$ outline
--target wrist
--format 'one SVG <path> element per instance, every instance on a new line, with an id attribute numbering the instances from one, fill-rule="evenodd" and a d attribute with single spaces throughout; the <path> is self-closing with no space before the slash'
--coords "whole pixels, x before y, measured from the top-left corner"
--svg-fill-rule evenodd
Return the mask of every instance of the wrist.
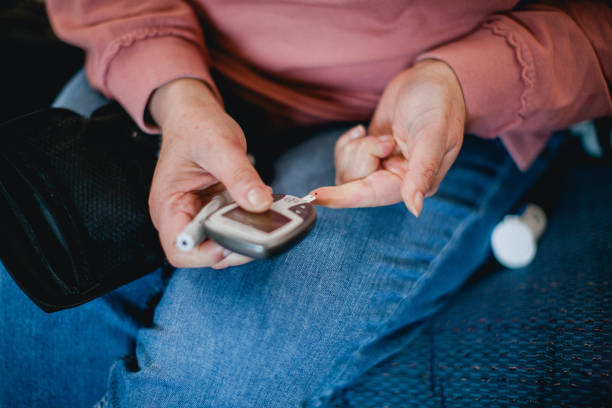
<path id="1" fill-rule="evenodd" d="M 197 104 L 201 106 L 207 106 L 217 109 L 222 109 L 220 104 L 215 95 L 209 86 L 200 80 L 192 78 L 180 78 L 171 81 L 157 88 L 151 95 L 148 107 L 151 117 L 159 127 L 163 129 L 168 118 L 175 114 L 180 112 L 185 105 Z"/>

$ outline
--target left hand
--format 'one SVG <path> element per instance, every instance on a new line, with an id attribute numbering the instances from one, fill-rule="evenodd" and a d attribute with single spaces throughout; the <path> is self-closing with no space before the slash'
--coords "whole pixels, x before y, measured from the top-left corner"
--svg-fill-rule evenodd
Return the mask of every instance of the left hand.
<path id="1" fill-rule="evenodd" d="M 344 137 L 339 139 L 335 154 L 337 182 L 349 181 L 334 187 L 323 187 L 311 192 L 317 196 L 316 204 L 337 208 L 381 206 L 403 201 L 411 212 L 417 217 L 421 212 L 424 198 L 433 195 L 460 151 L 465 128 L 466 112 L 463 94 L 458 80 L 450 66 L 439 60 L 424 60 L 394 77 L 385 90 L 370 124 L 369 137 Z M 391 153 L 384 149 L 373 159 L 371 136 L 392 135 L 396 145 L 395 152 Z M 342 177 L 357 174 L 362 178 Z M 369 168 L 369 173 L 364 175 L 364 168 Z M 346 139 L 353 139 L 348 144 Z M 364 167 L 363 162 L 369 163 Z"/>

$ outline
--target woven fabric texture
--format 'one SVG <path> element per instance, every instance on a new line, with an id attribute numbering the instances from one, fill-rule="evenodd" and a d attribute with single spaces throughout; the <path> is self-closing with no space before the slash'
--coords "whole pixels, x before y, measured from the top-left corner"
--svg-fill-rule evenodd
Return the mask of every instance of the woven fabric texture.
<path id="1" fill-rule="evenodd" d="M 350 388 L 337 393 L 331 405 L 336 408 L 403 407 L 612 407 L 612 175 L 612 168 L 572 168 L 568 174 L 561 200 L 551 215 L 548 228 L 541 240 L 537 256 L 530 266 L 517 270 L 506 270 L 490 265 L 478 273 L 441 313 L 435 316 L 420 336 L 400 353 L 375 367 Z"/>

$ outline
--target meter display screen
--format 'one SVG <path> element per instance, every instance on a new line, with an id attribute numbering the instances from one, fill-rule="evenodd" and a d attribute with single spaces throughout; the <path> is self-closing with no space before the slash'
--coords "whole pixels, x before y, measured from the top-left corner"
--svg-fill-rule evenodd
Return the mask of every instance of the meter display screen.
<path id="1" fill-rule="evenodd" d="M 223 216 L 229 218 L 242 224 L 248 225 L 256 229 L 266 233 L 270 233 L 289 223 L 291 219 L 273 210 L 262 213 L 251 213 L 246 211 L 239 207 L 237 207 L 223 214 Z"/>

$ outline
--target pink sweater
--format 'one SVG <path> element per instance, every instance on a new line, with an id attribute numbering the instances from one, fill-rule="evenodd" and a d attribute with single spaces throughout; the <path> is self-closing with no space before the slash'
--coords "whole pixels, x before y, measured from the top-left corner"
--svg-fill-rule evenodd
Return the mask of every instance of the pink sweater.
<path id="1" fill-rule="evenodd" d="M 385 86 L 395 74 L 424 58 L 435 58 L 447 62 L 456 72 L 464 92 L 468 116 L 467 131 L 487 138 L 500 137 L 520 168 L 527 168 L 544 145 L 550 132 L 580 121 L 612 113 L 612 103 L 609 86 L 612 82 L 612 8 L 603 1 L 590 0 L 540 1 L 516 9 L 518 0 L 474 0 L 468 1 L 406 0 L 190 0 L 46 0 L 52 25 L 61 38 L 87 50 L 86 68 L 91 83 L 106 95 L 119 101 L 144 130 L 157 130 L 143 121 L 146 104 L 153 90 L 171 80 L 181 77 L 199 78 L 215 88 L 209 73 L 210 67 L 230 80 L 244 97 L 275 113 L 300 123 L 342 120 L 367 120 L 372 114 Z"/>

